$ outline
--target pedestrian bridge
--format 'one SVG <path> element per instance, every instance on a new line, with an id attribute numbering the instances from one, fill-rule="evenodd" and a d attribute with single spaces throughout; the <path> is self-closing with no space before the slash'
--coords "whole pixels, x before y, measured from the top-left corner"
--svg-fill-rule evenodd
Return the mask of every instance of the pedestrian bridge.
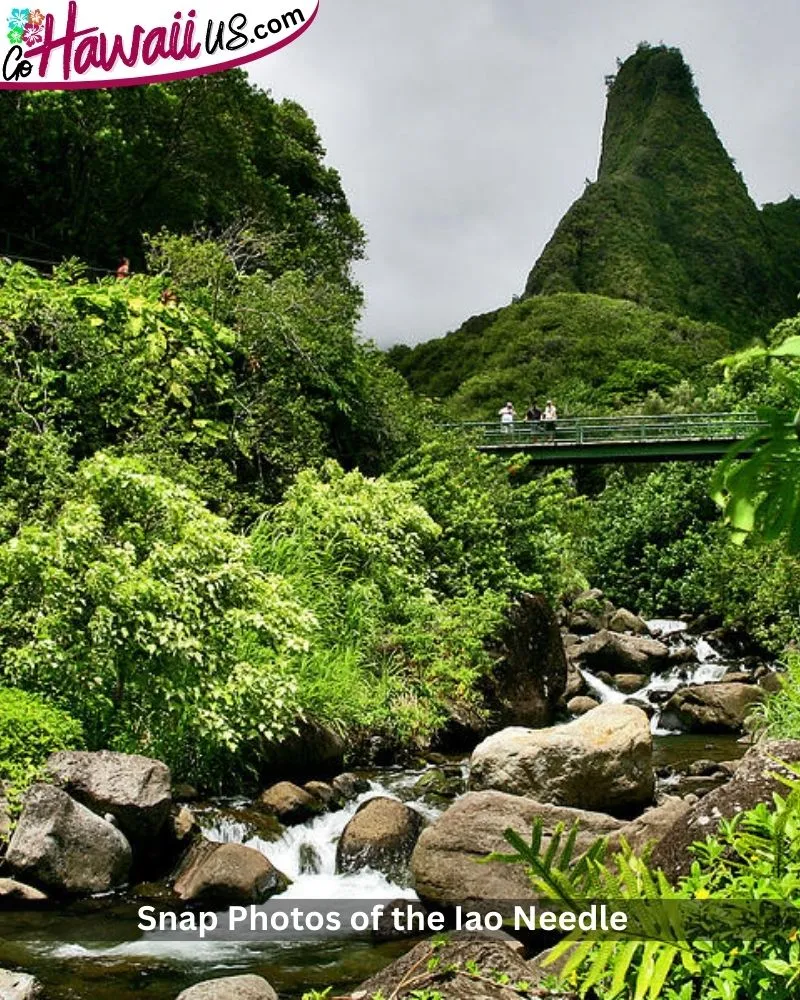
<path id="1" fill-rule="evenodd" d="M 579 417 L 558 419 L 553 427 L 544 422 L 515 421 L 512 425 L 503 425 L 499 422 L 470 422 L 444 425 L 462 431 L 480 451 L 491 453 L 526 453 L 532 460 L 551 465 L 639 462 L 698 461 L 720 459 L 732 445 L 751 439 L 769 426 L 754 413 L 710 413 L 706 414 L 675 414 L 652 416 Z"/>

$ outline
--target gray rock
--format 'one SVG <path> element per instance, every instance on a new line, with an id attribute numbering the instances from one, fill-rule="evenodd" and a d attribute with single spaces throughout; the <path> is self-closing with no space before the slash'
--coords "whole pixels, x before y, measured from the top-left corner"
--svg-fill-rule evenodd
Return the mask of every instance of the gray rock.
<path id="1" fill-rule="evenodd" d="M 650 629 L 645 621 L 640 617 L 624 608 L 619 608 L 611 618 L 608 627 L 610 631 L 618 633 L 630 633 L 636 635 L 647 636 L 651 635 Z"/>
<path id="2" fill-rule="evenodd" d="M 741 732 L 746 718 L 753 706 L 764 699 L 764 692 L 756 685 L 737 683 L 713 683 L 682 688 L 672 696 L 666 704 L 661 723 L 668 728 L 680 728 L 695 733 Z"/>
<path id="3" fill-rule="evenodd" d="M 509 611 L 507 624 L 496 650 L 497 657 L 489 675 L 483 682 L 485 702 L 500 725 L 521 725 L 536 726 L 547 725 L 553 721 L 558 703 L 565 691 L 567 682 L 567 663 L 558 622 L 546 598 L 539 594 L 522 594 Z"/>
<path id="4" fill-rule="evenodd" d="M 325 811 L 325 807 L 321 800 L 304 789 L 288 781 L 284 781 L 272 786 L 261 794 L 257 802 L 258 807 L 271 815 L 275 816 L 282 824 L 293 825 L 302 823 Z"/>
<path id="5" fill-rule="evenodd" d="M 34 1000 L 41 995 L 41 987 L 32 976 L 22 973 L 16 973 L 0 969 L 0 999 L 5 1000 Z"/>
<path id="6" fill-rule="evenodd" d="M 276 992 L 266 980 L 258 976 L 250 975 L 228 977 L 202 982 L 180 993 L 176 1000 L 278 1000 Z"/>
<path id="7" fill-rule="evenodd" d="M 509 853 L 511 849 L 503 834 L 508 827 L 527 837 L 535 819 L 540 816 L 544 823 L 544 844 L 556 825 L 563 822 L 568 829 L 576 819 L 579 823 L 578 851 L 584 851 L 599 837 L 623 829 L 625 824 L 607 815 L 547 805 L 528 798 L 494 791 L 470 792 L 457 801 L 421 834 L 411 859 L 414 887 L 423 901 L 436 907 L 469 906 L 479 909 L 482 902 L 496 909 L 496 901 L 533 899 L 535 895 L 522 866 L 499 863 L 477 864 L 479 860 L 496 851 Z"/>
<path id="8" fill-rule="evenodd" d="M 183 901 L 203 901 L 227 905 L 260 903 L 277 893 L 284 891 L 290 883 L 289 879 L 279 871 L 258 851 L 240 844 L 218 844 L 207 841 L 200 841 L 192 847 L 183 863 L 174 883 L 174 892 Z"/>
<path id="9" fill-rule="evenodd" d="M 303 787 L 303 789 L 321 802 L 326 809 L 328 809 L 335 805 L 337 798 L 336 792 L 332 786 L 326 782 L 316 781 L 309 781 Z"/>
<path id="10" fill-rule="evenodd" d="M 656 673 L 665 668 L 669 658 L 669 648 L 663 643 L 653 638 L 616 633 L 604 629 L 574 649 L 574 658 L 578 665 L 596 674 L 600 671 L 606 671 L 611 674 L 649 674 Z"/>
<path id="11" fill-rule="evenodd" d="M 334 778 L 331 784 L 337 794 L 343 801 L 351 801 L 357 798 L 361 794 L 368 791 L 370 786 L 368 780 L 350 772 L 346 772 Z"/>
<path id="12" fill-rule="evenodd" d="M 130 871 L 132 857 L 130 845 L 124 835 L 112 825 L 73 799 L 62 790 L 52 786 L 39 784 L 31 787 L 25 795 L 22 813 L 8 849 L 6 860 L 13 872 L 23 880 L 49 891 L 77 895 L 105 892 L 126 882 Z"/>
<path id="13" fill-rule="evenodd" d="M 33 887 L 12 879 L 0 878 L 0 908 L 7 906 L 14 909 L 26 907 L 43 905 L 49 901 L 47 895 Z"/>
<path id="14" fill-rule="evenodd" d="M 355 872 L 367 867 L 382 873 L 397 884 L 409 884 L 409 859 L 426 820 L 420 813 L 401 802 L 385 797 L 376 797 L 363 804 L 348 823 L 342 834 L 337 847 L 336 868 L 339 873 Z"/>
<path id="15" fill-rule="evenodd" d="M 167 820 L 172 802 L 170 771 L 163 762 L 137 755 L 129 755 L 110 751 L 90 752 L 68 751 L 54 754 L 47 762 L 46 771 L 53 784 L 99 815 L 111 814 L 115 818 L 120 829 L 135 847 L 157 837 Z"/>
<path id="16" fill-rule="evenodd" d="M 775 760 L 793 764 L 800 763 L 800 741 L 785 740 L 766 742 L 755 746 L 745 755 L 731 780 L 710 792 L 697 802 L 667 830 L 652 855 L 652 864 L 663 869 L 669 878 L 674 879 L 688 872 L 692 859 L 689 849 L 692 844 L 714 834 L 721 819 L 728 819 L 753 808 L 761 802 L 771 804 L 773 793 L 785 794 L 785 787 L 770 776 L 780 769 Z"/>
<path id="17" fill-rule="evenodd" d="M 593 698 L 586 696 L 578 696 L 571 699 L 567 704 L 567 710 L 574 716 L 581 716 L 586 714 L 596 708 L 601 704 Z"/>
<path id="18" fill-rule="evenodd" d="M 506 1000 L 515 995 L 502 985 L 491 982 L 488 976 L 480 978 L 470 975 L 468 970 L 475 968 L 508 976 L 511 982 L 532 979 L 530 968 L 524 960 L 520 943 L 505 934 L 485 935 L 461 932 L 449 934 L 443 946 L 428 941 L 422 942 L 386 968 L 362 984 L 351 995 L 352 1000 L 366 1000 L 378 995 L 398 1000 L 416 995 L 421 987 L 444 1000 Z M 434 958 L 438 960 L 436 969 L 429 969 L 429 961 Z M 568 995 L 560 995 L 562 1000 L 570 1000 Z M 424 982 L 419 981 L 419 975 L 424 976 Z"/>
<path id="19" fill-rule="evenodd" d="M 477 790 L 493 789 L 557 805 L 614 812 L 648 804 L 653 800 L 655 778 L 652 763 L 652 737 L 647 716 L 639 709 L 629 705 L 605 704 L 568 724 L 541 730 L 510 728 L 489 737 L 474 750 L 470 764 L 470 787 Z"/>
<path id="20" fill-rule="evenodd" d="M 617 674 L 614 679 L 614 685 L 621 693 L 628 694 L 633 694 L 643 688 L 649 681 L 649 676 L 637 674 Z"/>

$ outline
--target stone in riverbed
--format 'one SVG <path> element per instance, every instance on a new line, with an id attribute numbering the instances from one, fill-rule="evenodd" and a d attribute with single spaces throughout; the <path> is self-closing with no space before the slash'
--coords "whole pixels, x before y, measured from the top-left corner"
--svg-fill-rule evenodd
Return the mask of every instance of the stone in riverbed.
<path id="1" fill-rule="evenodd" d="M 354 800 L 360 795 L 368 791 L 370 787 L 369 780 L 350 772 L 345 772 L 334 778 L 331 784 L 334 790 L 341 799 L 346 802 Z"/>
<path id="2" fill-rule="evenodd" d="M 283 892 L 291 881 L 273 866 L 259 851 L 240 844 L 218 844 L 200 840 L 190 851 L 182 865 L 174 884 L 174 892 L 183 901 L 203 901 L 227 905 L 260 903 L 277 893 Z"/>
<path id="3" fill-rule="evenodd" d="M 409 884 L 409 862 L 419 835 L 425 824 L 424 817 L 420 813 L 403 803 L 387 797 L 376 797 L 363 804 L 348 823 L 342 834 L 337 847 L 336 866 L 337 873 L 351 873 L 367 867 L 380 872 L 397 884 Z"/>
<path id="4" fill-rule="evenodd" d="M 713 683 L 682 688 L 672 696 L 665 706 L 662 718 L 662 725 L 671 729 L 679 728 L 689 732 L 700 733 L 741 732 L 746 718 L 753 706 L 764 699 L 764 693 L 757 685 L 737 683 Z"/>
<path id="5" fill-rule="evenodd" d="M 447 934 L 443 945 L 441 937 L 421 943 L 361 985 L 351 995 L 351 1000 L 367 1000 L 377 995 L 398 1000 L 417 995 L 419 991 L 419 974 L 425 975 L 425 994 L 449 1000 L 504 1000 L 519 995 L 507 986 L 492 982 L 490 976 L 470 975 L 469 970 L 476 969 L 508 977 L 507 982 L 532 981 L 531 969 L 524 959 L 521 944 L 502 932 L 492 935 L 463 932 Z M 560 1000 L 570 1000 L 570 995 L 560 994 Z M 433 958 L 437 963 L 433 969 L 428 966 Z"/>
<path id="6" fill-rule="evenodd" d="M 180 993 L 176 1000 L 278 1000 L 276 992 L 266 980 L 261 977 L 252 975 L 228 977 L 202 982 Z"/>
<path id="7" fill-rule="evenodd" d="M 31 787 L 25 795 L 22 813 L 8 848 L 6 862 L 15 874 L 25 881 L 57 894 L 79 895 L 105 892 L 126 882 L 131 868 L 132 856 L 130 845 L 124 835 L 108 822 L 74 800 L 62 790 L 49 785 L 38 784 Z"/>
<path id="8" fill-rule="evenodd" d="M 571 699 L 567 704 L 567 709 L 572 716 L 582 716 L 596 708 L 601 704 L 591 697 L 585 696 L 578 696 Z"/>
<path id="9" fill-rule="evenodd" d="M 651 632 L 646 622 L 640 617 L 624 608 L 620 608 L 612 616 L 608 627 L 610 631 L 618 633 L 630 633 L 637 635 L 650 636 Z"/>
<path id="10" fill-rule="evenodd" d="M 608 815 L 547 805 L 528 798 L 494 791 L 469 792 L 459 799 L 421 834 L 413 853 L 411 863 L 415 889 L 422 900 L 435 907 L 472 906 L 479 908 L 482 902 L 496 909 L 496 901 L 534 899 L 535 894 L 522 866 L 501 863 L 477 864 L 479 860 L 496 851 L 510 853 L 510 847 L 504 836 L 505 829 L 511 828 L 528 838 L 534 820 L 539 816 L 544 822 L 544 844 L 558 823 L 564 823 L 568 829 L 577 819 L 580 827 L 577 845 L 578 852 L 586 850 L 599 837 L 624 829 L 624 824 Z"/>
<path id="11" fill-rule="evenodd" d="M 624 694 L 633 694 L 645 687 L 650 679 L 647 675 L 631 674 L 617 674 L 614 680 L 614 684 L 619 691 Z"/>
<path id="12" fill-rule="evenodd" d="M 106 751 L 94 752 L 66 751 L 53 754 L 46 763 L 46 772 L 53 784 L 99 815 L 111 814 L 115 818 L 120 829 L 135 847 L 144 844 L 158 836 L 167 820 L 172 802 L 170 770 L 162 762 L 141 756 Z"/>
<path id="13" fill-rule="evenodd" d="M 567 663 L 558 622 L 546 598 L 540 594 L 521 594 L 511 608 L 504 632 L 494 651 L 496 658 L 492 668 L 482 682 L 484 700 L 492 715 L 500 725 L 542 726 L 550 724 L 555 717 L 557 706 L 567 686 Z M 481 725 L 478 737 L 487 731 L 485 725 Z"/>
<path id="14" fill-rule="evenodd" d="M 669 648 L 658 640 L 642 636 L 629 635 L 603 630 L 570 652 L 577 665 L 596 674 L 600 671 L 606 671 L 611 674 L 652 674 L 666 668 L 669 658 Z"/>
<path id="15" fill-rule="evenodd" d="M 652 735 L 646 714 L 634 706 L 605 704 L 568 724 L 541 730 L 510 728 L 489 737 L 474 750 L 470 764 L 470 788 L 478 790 L 493 789 L 557 805 L 610 812 L 623 811 L 652 802 L 655 782 L 652 760 Z"/>
<path id="16" fill-rule="evenodd" d="M 288 825 L 296 825 L 307 821 L 325 810 L 325 805 L 318 797 L 290 782 L 284 781 L 274 785 L 262 793 L 257 802 L 258 807 L 268 813 L 275 816 L 281 823 Z"/>
<path id="17" fill-rule="evenodd" d="M 37 981 L 32 976 L 22 973 L 14 973 L 0 968 L 0 999 L 5 1000 L 34 1000 L 40 996 L 41 988 Z"/>
<path id="18" fill-rule="evenodd" d="M 755 746 L 745 755 L 730 781 L 710 792 L 692 806 L 688 813 L 677 820 L 664 835 L 655 849 L 651 859 L 653 867 L 661 867 L 671 880 L 688 873 L 692 860 L 689 850 L 691 844 L 715 833 L 721 819 L 729 819 L 762 803 L 772 804 L 773 793 L 785 794 L 786 788 L 770 775 L 782 770 L 775 760 L 791 764 L 800 763 L 800 740 L 767 741 Z"/>
<path id="19" fill-rule="evenodd" d="M 47 895 L 35 888 L 13 879 L 0 878 L 0 909 L 5 908 L 19 909 L 31 906 L 41 906 L 49 901 Z"/>

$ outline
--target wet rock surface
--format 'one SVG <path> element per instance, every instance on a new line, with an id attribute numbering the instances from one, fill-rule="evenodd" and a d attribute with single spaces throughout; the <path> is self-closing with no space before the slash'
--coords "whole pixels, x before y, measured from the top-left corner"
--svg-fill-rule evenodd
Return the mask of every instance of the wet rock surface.
<path id="1" fill-rule="evenodd" d="M 336 868 L 339 873 L 354 872 L 366 867 L 381 872 L 397 885 L 407 885 L 410 880 L 409 862 L 417 840 L 425 824 L 425 819 L 419 812 L 396 800 L 385 797 L 376 797 L 362 805 L 344 829 L 337 847 Z"/>
<path id="2" fill-rule="evenodd" d="M 226 905 L 259 903 L 278 893 L 283 892 L 289 886 L 289 879 L 275 868 L 261 852 L 240 844 L 217 844 L 202 840 L 192 848 L 183 863 L 174 883 L 174 892 L 184 902 L 201 901 Z"/>
<path id="3" fill-rule="evenodd" d="M 78 895 L 105 892 L 126 882 L 131 868 L 132 856 L 130 844 L 117 828 L 68 796 L 65 792 L 52 786 L 39 784 L 31 787 L 24 798 L 22 814 L 8 848 L 6 859 L 8 865 L 21 880 L 57 894 Z"/>

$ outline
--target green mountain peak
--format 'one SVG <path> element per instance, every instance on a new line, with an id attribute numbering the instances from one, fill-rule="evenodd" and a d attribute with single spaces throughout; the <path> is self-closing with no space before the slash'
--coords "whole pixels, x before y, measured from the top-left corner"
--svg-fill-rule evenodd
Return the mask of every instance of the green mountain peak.
<path id="1" fill-rule="evenodd" d="M 525 297 L 558 292 L 587 292 L 626 299 L 657 309 L 726 325 L 740 340 L 762 331 L 790 311 L 797 290 L 777 264 L 773 237 L 700 102 L 691 71 L 677 48 L 642 46 L 624 62 L 610 84 L 598 177 L 568 211 L 528 277 Z"/>

